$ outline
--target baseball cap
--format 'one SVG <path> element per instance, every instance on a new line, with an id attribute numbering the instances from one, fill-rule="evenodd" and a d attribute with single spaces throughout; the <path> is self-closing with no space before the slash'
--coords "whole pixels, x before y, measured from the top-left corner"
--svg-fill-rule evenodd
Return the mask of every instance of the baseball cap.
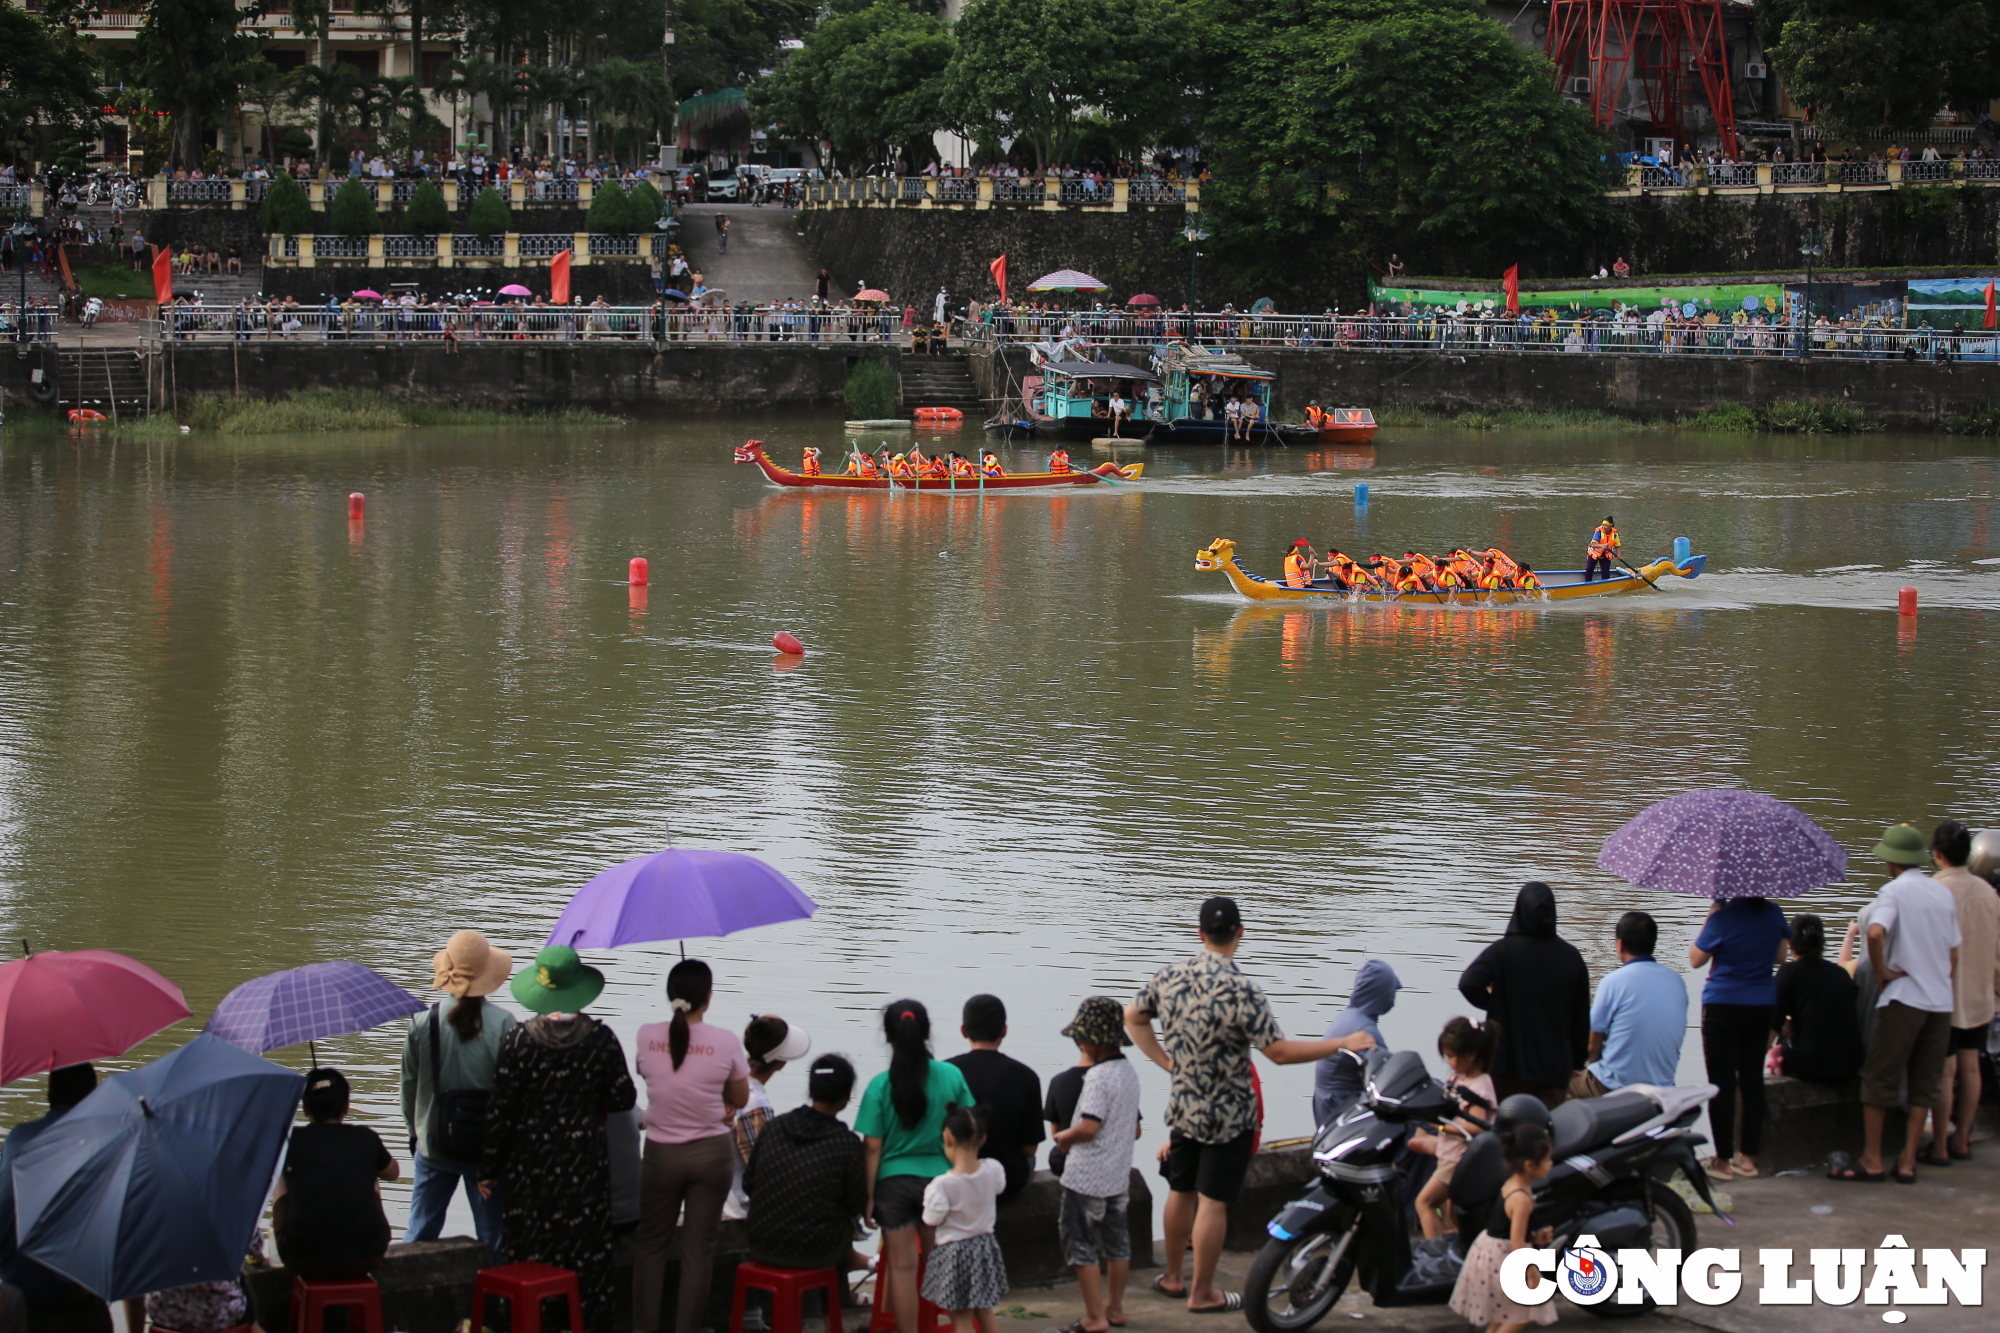
<path id="1" fill-rule="evenodd" d="M 1241 929 L 1243 924 L 1237 904 L 1234 899 L 1226 896 L 1212 896 L 1204 901 L 1200 910 L 1199 920 L 1202 933 L 1213 938 L 1232 936 Z"/>

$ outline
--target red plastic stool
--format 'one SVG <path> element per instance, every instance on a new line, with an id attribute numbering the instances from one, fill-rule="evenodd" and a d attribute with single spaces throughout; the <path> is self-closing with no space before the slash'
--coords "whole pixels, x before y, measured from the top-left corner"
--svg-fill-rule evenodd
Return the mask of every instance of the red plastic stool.
<path id="1" fill-rule="evenodd" d="M 737 1269 L 728 1333 L 741 1333 L 748 1291 L 757 1290 L 768 1292 L 772 1300 L 771 1333 L 803 1333 L 803 1294 L 822 1289 L 827 1297 L 830 1327 L 838 1330 L 841 1304 L 841 1287 L 839 1277 L 832 1268 L 809 1270 L 782 1269 L 744 1261 Z"/>
<path id="2" fill-rule="evenodd" d="M 311 1281 L 295 1276 L 291 1296 L 289 1327 L 292 1333 L 322 1333 L 325 1310 L 335 1307 L 350 1307 L 349 1324 L 350 1333 L 383 1333 L 384 1327 L 378 1284 L 371 1278 L 339 1282 Z M 359 1314 L 351 1312 L 357 1306 Z"/>
<path id="3" fill-rule="evenodd" d="M 888 1259 L 885 1251 L 876 1275 L 872 1312 L 867 1333 L 900 1333 L 897 1318 L 888 1301 Z M 951 1333 L 953 1325 L 949 1314 L 919 1295 L 919 1333 Z M 920 1252 L 917 1283 L 920 1294 L 927 1265 L 928 1251 Z"/>
<path id="4" fill-rule="evenodd" d="M 480 1271 L 476 1276 L 471 1326 L 475 1330 L 483 1329 L 487 1297 L 503 1298 L 509 1302 L 511 1333 L 543 1333 L 543 1300 L 566 1296 L 569 1302 L 569 1333 L 584 1333 L 579 1283 L 574 1271 L 532 1262 L 522 1262 Z"/>

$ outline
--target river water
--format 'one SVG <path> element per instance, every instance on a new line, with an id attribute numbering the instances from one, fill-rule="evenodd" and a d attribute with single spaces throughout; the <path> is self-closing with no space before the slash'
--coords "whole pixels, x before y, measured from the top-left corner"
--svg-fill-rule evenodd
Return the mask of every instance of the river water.
<path id="1" fill-rule="evenodd" d="M 1007 1048 L 1048 1075 L 1074 1057 L 1057 1032 L 1084 994 L 1130 995 L 1153 969 L 1194 949 L 1194 906 L 1208 893 L 1236 894 L 1250 924 L 1240 961 L 1269 991 L 1288 1034 L 1313 1034 L 1336 1013 L 1363 958 L 1389 959 L 1408 987 L 1384 1026 L 1394 1044 L 1432 1052 L 1462 966 L 1503 927 L 1516 887 L 1538 877 L 1558 887 L 1563 929 L 1601 973 L 1618 913 L 1642 905 L 1662 920 L 1661 956 L 1682 965 L 1704 904 L 1635 891 L 1594 868 L 1600 841 L 1646 802 L 1695 786 L 1750 785 L 1806 808 L 1857 857 L 1850 883 L 1815 896 L 1835 936 L 1881 878 L 1860 856 L 1888 821 L 1996 823 L 2000 464 L 1991 445 L 1945 438 L 1385 432 L 1377 452 L 1148 450 L 1145 484 L 1049 497 L 816 496 L 775 492 L 729 451 L 753 433 L 789 462 L 806 442 L 841 452 L 838 420 L 790 419 L 113 444 L 6 440 L 0 462 L 0 935 L 41 948 L 109 947 L 140 957 L 184 986 L 195 1018 L 112 1065 L 154 1057 L 186 1038 L 234 984 L 308 961 L 355 958 L 424 993 L 433 949 L 468 924 L 529 957 L 572 892 L 597 870 L 668 844 L 746 850 L 781 866 L 822 905 L 814 920 L 692 945 L 718 969 L 717 1022 L 779 1012 L 871 1074 L 884 1065 L 875 1012 L 903 995 L 931 1005 L 941 1054 L 958 1052 L 957 1007 L 977 990 L 1002 995 L 1013 1017 Z M 1637 561 L 1688 535 L 1710 572 L 1655 594 L 1542 609 L 1336 608 L 1287 613 L 1244 607 L 1192 555 L 1220 535 L 1266 573 L 1295 535 L 1354 551 L 1497 544 L 1543 568 L 1575 567 L 1590 526 L 1610 511 Z M 356 1080 L 358 1113 L 398 1146 L 399 1027 L 320 1044 Z M 611 978 L 598 1010 L 626 1040 L 666 1011 L 660 988 L 675 947 L 593 955 Z M 1310 1070 L 1265 1068 L 1271 1135 L 1308 1131 Z M 38 1079 L 0 1093 L 5 1119 L 37 1113 Z M 624 583 L 628 557 L 649 556 L 654 583 L 642 601 Z M 769 647 L 779 628 L 811 649 L 789 670 Z M 1165 1077 L 1144 1067 L 1146 1111 L 1157 1130 Z M 803 1075 L 787 1070 L 772 1089 L 780 1107 L 802 1099 Z M 1914 624 L 1893 610 L 1903 584 L 1923 598 Z M 345 496 L 367 493 L 366 523 L 350 525 Z"/>

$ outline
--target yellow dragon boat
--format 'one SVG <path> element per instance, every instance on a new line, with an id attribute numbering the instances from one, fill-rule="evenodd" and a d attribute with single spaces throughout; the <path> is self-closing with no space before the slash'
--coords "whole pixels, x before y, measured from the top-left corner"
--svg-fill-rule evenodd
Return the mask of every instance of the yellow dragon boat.
<path id="1" fill-rule="evenodd" d="M 1663 557 L 1636 571 L 1621 571 L 1586 582 L 1582 570 L 1536 572 L 1541 589 L 1464 590 L 1396 593 L 1377 589 L 1348 590 L 1321 579 L 1299 588 L 1249 573 L 1235 553 L 1236 542 L 1220 537 L 1194 556 L 1197 571 L 1224 573 L 1238 594 L 1252 602 L 1395 602 L 1423 605 L 1501 605 L 1515 603 L 1533 604 L 1652 591 L 1662 577 L 1696 578 L 1705 567 L 1706 555 L 1692 556 L 1680 564 Z"/>

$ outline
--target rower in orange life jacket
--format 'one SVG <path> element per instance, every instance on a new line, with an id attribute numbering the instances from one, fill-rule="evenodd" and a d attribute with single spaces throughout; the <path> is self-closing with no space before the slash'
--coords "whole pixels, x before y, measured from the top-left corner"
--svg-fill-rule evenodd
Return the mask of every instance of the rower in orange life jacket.
<path id="1" fill-rule="evenodd" d="M 1438 590 L 1452 592 L 1464 587 L 1463 580 L 1453 565 L 1449 563 L 1438 567 L 1433 577 Z"/>
<path id="2" fill-rule="evenodd" d="M 913 476 L 913 470 L 903 454 L 896 454 L 889 459 L 889 475 L 893 478 L 904 479 Z"/>
<path id="3" fill-rule="evenodd" d="M 1350 589 L 1371 587 L 1375 582 L 1366 569 L 1335 548 L 1328 551 L 1330 572 Z"/>
<path id="4" fill-rule="evenodd" d="M 1538 578 L 1530 566 L 1522 564 L 1513 580 L 1513 586 L 1518 589 L 1525 590 L 1537 590 L 1543 587 Z"/>
<path id="5" fill-rule="evenodd" d="M 856 454 L 856 461 L 858 465 L 858 475 L 863 478 L 879 478 L 881 474 L 875 458 L 870 454 Z"/>
<path id="6" fill-rule="evenodd" d="M 913 445 L 909 451 L 907 457 L 914 475 L 923 475 L 930 462 L 929 458 L 922 453 L 920 446 Z"/>
<path id="7" fill-rule="evenodd" d="M 804 450 L 800 474 L 806 476 L 821 476 L 820 455 L 820 450 L 815 447 L 808 446 Z"/>
<path id="8" fill-rule="evenodd" d="M 1296 541 L 1283 557 L 1283 585 L 1290 588 L 1305 588 L 1310 581 L 1312 556 L 1310 543 L 1302 537 Z"/>
<path id="9" fill-rule="evenodd" d="M 977 473 L 971 461 L 953 451 L 950 460 L 949 469 L 952 476 L 960 478 L 969 478 L 976 477 Z"/>
<path id="10" fill-rule="evenodd" d="M 1072 471 L 1071 459 L 1066 449 L 1058 448 L 1048 456 L 1047 468 L 1048 472 L 1054 475 L 1069 475 Z"/>
<path id="11" fill-rule="evenodd" d="M 1508 555 L 1497 548 L 1488 548 L 1483 553 L 1487 558 L 1488 567 L 1498 573 L 1504 578 L 1510 578 L 1519 571 L 1519 565 Z"/>
<path id="12" fill-rule="evenodd" d="M 1595 528 L 1587 542 L 1584 581 L 1588 582 L 1594 580 L 1596 572 L 1600 567 L 1606 580 L 1612 576 L 1612 559 L 1620 554 L 1621 542 L 1612 517 L 1607 517 Z"/>
<path id="13" fill-rule="evenodd" d="M 1455 548 L 1451 553 L 1448 565 L 1459 577 L 1460 585 L 1466 587 L 1476 586 L 1478 578 L 1483 572 L 1483 565 L 1478 559 L 1462 548 Z"/>
<path id="14" fill-rule="evenodd" d="M 1509 585 L 1509 577 L 1501 572 L 1496 562 L 1485 569 L 1477 580 L 1477 587 L 1482 590 L 1489 591 L 1505 590 Z"/>
<path id="15" fill-rule="evenodd" d="M 996 454 L 987 450 L 982 457 L 981 472 L 988 477 L 1002 477 L 1007 475 L 1000 463 Z"/>
<path id="16" fill-rule="evenodd" d="M 1404 569 L 1400 562 L 1388 557 L 1377 554 L 1369 557 L 1367 564 L 1371 567 L 1378 582 L 1386 589 L 1395 589 L 1404 575 Z"/>

